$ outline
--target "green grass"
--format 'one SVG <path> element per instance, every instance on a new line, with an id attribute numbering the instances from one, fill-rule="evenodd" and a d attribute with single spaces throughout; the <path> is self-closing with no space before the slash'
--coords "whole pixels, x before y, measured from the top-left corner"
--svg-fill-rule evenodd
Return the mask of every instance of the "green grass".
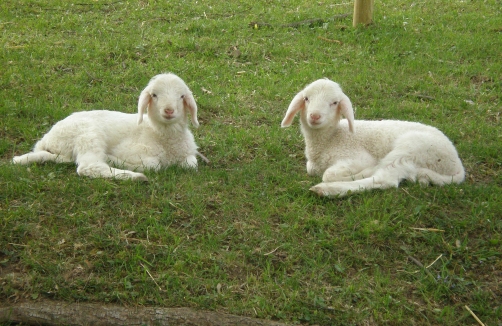
<path id="1" fill-rule="evenodd" d="M 84 1 L 3 1 L 0 5 L 0 255 L 0 302 L 8 303 L 45 298 L 70 302 L 107 302 L 133 306 L 192 307 L 294 323 L 319 324 L 422 324 L 453 325 L 477 323 L 463 307 L 467 304 L 486 325 L 495 325 L 502 317 L 502 179 L 501 175 L 502 11 L 499 0 L 476 1 L 376 2 L 375 25 L 352 29 L 350 17 L 330 21 L 332 16 L 352 12 L 352 2 L 274 1 Z M 357 109 L 355 118 L 413 120 L 439 127 L 455 143 L 468 173 L 465 184 L 424 188 L 407 182 L 398 189 L 368 192 L 339 200 L 320 199 L 307 190 L 321 179 L 306 176 L 303 141 L 298 126 L 282 130 L 279 125 L 291 99 L 304 85 L 324 76 L 339 82 Z M 11 157 L 26 152 L 57 121 L 77 110 L 108 109 L 134 113 L 139 93 L 153 75 L 169 70 L 180 75 L 192 89 L 199 106 L 200 128 L 193 131 L 200 149 L 211 161 L 210 165 L 201 164 L 197 174 L 174 166 L 158 173 L 148 172 L 149 184 L 77 177 L 74 164 L 18 166 L 10 164 Z M 289 27 L 285 24 L 321 17 L 325 22 Z M 438 260 L 425 270 L 416 265 L 411 256 L 426 266 Z M 424 231 L 416 228 L 440 229 L 444 232 Z"/>

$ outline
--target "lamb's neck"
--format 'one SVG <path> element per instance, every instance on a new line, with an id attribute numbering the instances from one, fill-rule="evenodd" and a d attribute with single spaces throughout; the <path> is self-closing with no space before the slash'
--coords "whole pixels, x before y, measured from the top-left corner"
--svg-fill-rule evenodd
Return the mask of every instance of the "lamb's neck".
<path id="1" fill-rule="evenodd" d="M 336 134 L 341 131 L 338 126 L 322 128 L 323 129 L 313 129 L 306 127 L 302 126 L 302 132 L 304 135 L 306 147 L 307 149 L 312 148 L 318 148 L 323 149 L 326 145 L 330 143 L 336 138 Z"/>
<path id="2" fill-rule="evenodd" d="M 176 135 L 183 134 L 187 128 L 186 124 L 182 121 L 171 124 L 166 124 L 158 122 L 151 120 L 149 124 L 149 128 L 151 129 L 153 133 L 159 136 L 166 137 L 173 137 Z"/>

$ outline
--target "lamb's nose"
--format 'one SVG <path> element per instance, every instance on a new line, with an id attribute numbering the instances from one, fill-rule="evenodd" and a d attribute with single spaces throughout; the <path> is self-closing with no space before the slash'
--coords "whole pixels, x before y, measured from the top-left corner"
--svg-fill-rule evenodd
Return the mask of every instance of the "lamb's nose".
<path id="1" fill-rule="evenodd" d="M 320 114 L 310 114 L 310 118 L 314 121 L 319 120 L 320 118 Z"/>
<path id="2" fill-rule="evenodd" d="M 174 110 L 170 109 L 165 109 L 164 112 L 168 115 L 172 115 L 174 112 Z"/>

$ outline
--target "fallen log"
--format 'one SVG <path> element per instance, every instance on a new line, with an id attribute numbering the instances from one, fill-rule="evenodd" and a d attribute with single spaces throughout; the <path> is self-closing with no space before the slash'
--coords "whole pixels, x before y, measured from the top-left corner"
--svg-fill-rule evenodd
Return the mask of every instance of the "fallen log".
<path id="1" fill-rule="evenodd" d="M 93 325 L 97 326 L 105 325 L 197 325 L 212 326 L 216 325 L 225 326 L 235 325 L 252 326 L 280 326 L 285 324 L 272 321 L 208 311 L 201 311 L 189 308 L 132 307 L 127 307 L 115 305 L 90 303 L 69 303 L 44 300 L 42 301 L 18 303 L 10 305 L 0 304 L 0 323 L 12 322 L 33 325 Z"/>

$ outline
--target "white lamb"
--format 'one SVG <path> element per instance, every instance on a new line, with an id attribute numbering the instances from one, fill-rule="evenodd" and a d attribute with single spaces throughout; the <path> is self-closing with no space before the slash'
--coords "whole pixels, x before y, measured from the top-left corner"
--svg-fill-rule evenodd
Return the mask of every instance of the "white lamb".
<path id="1" fill-rule="evenodd" d="M 344 94 L 338 84 L 326 78 L 313 82 L 295 96 L 290 105 L 282 122 L 282 127 L 291 126 L 295 115 L 300 112 L 301 130 L 304 136 L 306 145 L 307 171 L 309 175 L 322 175 L 323 182 L 309 189 L 321 196 L 338 197 L 375 188 L 383 189 L 398 186 L 401 180 L 417 181 L 424 185 L 431 183 L 439 186 L 452 183 L 461 183 L 465 176 L 464 168 L 453 144 L 442 132 L 435 128 L 420 123 L 394 120 L 374 121 L 354 120 L 354 115 L 350 99 Z M 341 120 L 342 114 L 346 118 Z"/>
<path id="2" fill-rule="evenodd" d="M 64 162 L 76 162 L 78 174 L 94 178 L 99 177 L 147 181 L 146 176 L 138 171 L 149 169 L 157 170 L 170 165 L 179 164 L 184 167 L 197 168 L 197 147 L 192 133 L 188 128 L 188 113 L 190 113 L 192 124 L 196 127 L 200 126 L 197 119 L 197 105 L 190 90 L 181 78 L 172 73 L 158 75 L 152 78 L 145 89 L 140 94 L 138 106 L 138 115 L 104 110 L 77 112 L 58 122 L 52 128 L 35 146 L 32 152 L 13 158 L 13 163 L 18 164 L 52 161 L 59 163 Z M 111 167 L 108 163 L 112 165 L 123 169 Z"/>

